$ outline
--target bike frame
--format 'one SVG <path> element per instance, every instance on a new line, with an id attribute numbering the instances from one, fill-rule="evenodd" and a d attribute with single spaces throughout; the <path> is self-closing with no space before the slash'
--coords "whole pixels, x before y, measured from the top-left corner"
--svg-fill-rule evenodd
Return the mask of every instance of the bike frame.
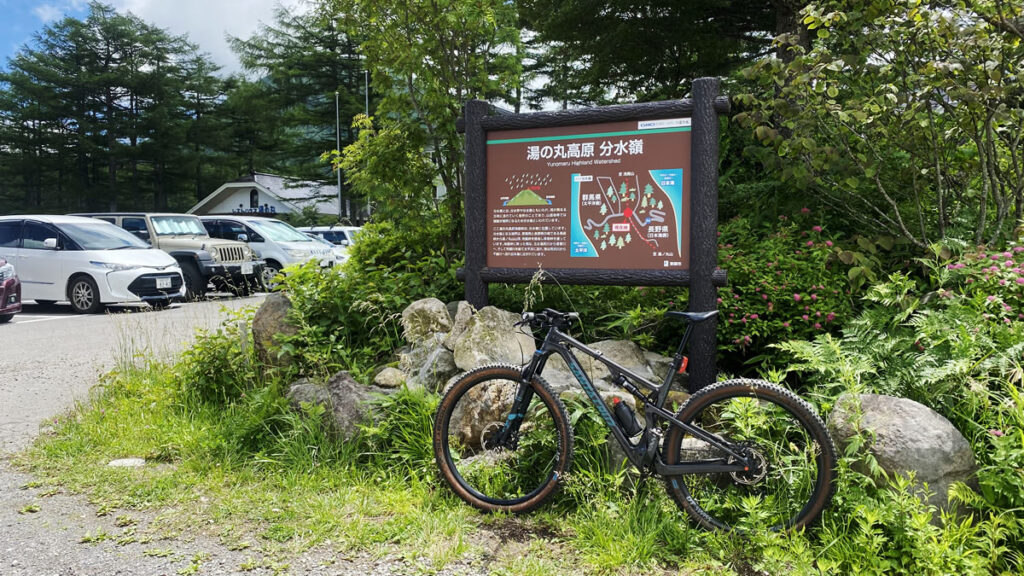
<path id="1" fill-rule="evenodd" d="M 748 469 L 751 464 L 731 443 L 715 434 L 679 420 L 670 412 L 664 409 L 673 378 L 683 362 L 683 351 L 693 329 L 693 322 L 687 324 L 676 353 L 663 382 L 658 385 L 605 357 L 602 353 L 587 346 L 554 326 L 550 327 L 542 344 L 521 372 L 520 386 L 510 415 L 504 427 L 502 437 L 515 436 L 533 393 L 529 385 L 535 375 L 540 375 L 551 355 L 557 354 L 563 359 L 604 422 L 631 462 L 638 469 L 652 468 L 660 476 L 741 472 Z M 635 445 L 626 435 L 601 398 L 595 386 L 578 361 L 572 349 L 577 350 L 605 365 L 611 373 L 612 384 L 644 403 L 644 426 L 641 435 Z M 659 450 L 659 441 L 664 433 L 658 425 L 659 420 L 674 426 L 678 426 L 695 437 L 723 451 L 735 460 L 730 464 L 723 459 L 689 461 L 672 465 L 666 464 Z M 635 383 L 651 391 L 646 395 Z"/>

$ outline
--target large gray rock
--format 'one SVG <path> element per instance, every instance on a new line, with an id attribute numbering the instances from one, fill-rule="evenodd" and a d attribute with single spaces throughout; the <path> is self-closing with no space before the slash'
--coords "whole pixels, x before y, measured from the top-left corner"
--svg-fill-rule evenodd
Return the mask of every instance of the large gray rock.
<path id="1" fill-rule="evenodd" d="M 352 439 L 356 434 L 360 423 L 375 421 L 379 416 L 370 401 L 376 396 L 383 394 L 393 394 L 396 390 L 372 386 L 366 386 L 356 381 L 346 372 L 342 371 L 334 375 L 324 384 L 313 382 L 305 378 L 298 380 L 290 386 L 286 396 L 293 408 L 299 409 L 303 402 L 324 406 L 330 419 L 332 429 L 344 439 Z"/>
<path id="2" fill-rule="evenodd" d="M 913 472 L 917 483 L 927 483 L 931 495 L 927 502 L 941 509 L 948 509 L 948 490 L 955 481 L 973 483 L 976 470 L 975 459 L 969 443 L 949 421 L 928 407 L 908 399 L 874 394 L 853 395 L 845 394 L 838 398 L 828 421 L 828 428 L 840 450 L 847 445 L 850 439 L 865 430 L 873 440 L 867 448 L 887 474 Z"/>
<path id="3" fill-rule="evenodd" d="M 429 337 L 399 353 L 399 370 L 408 375 L 407 384 L 410 388 L 425 388 L 431 391 L 439 391 L 450 378 L 459 372 L 454 359 L 454 354 L 444 346 L 445 334 L 441 333 L 434 333 Z"/>
<path id="4" fill-rule="evenodd" d="M 455 342 L 454 357 L 456 365 L 463 370 L 469 370 L 482 365 L 496 363 L 507 363 L 515 365 L 525 364 L 537 348 L 532 335 L 525 333 L 513 326 L 520 320 L 520 315 L 489 306 L 478 311 L 469 321 L 465 331 Z"/>
<path id="5" fill-rule="evenodd" d="M 409 376 L 408 383 L 410 387 L 422 387 L 432 392 L 441 392 L 449 379 L 460 372 L 455 362 L 454 354 L 445 347 L 441 346 L 428 351 L 418 369 Z"/>
<path id="6" fill-rule="evenodd" d="M 602 353 L 604 357 L 657 384 L 661 383 L 648 364 L 643 350 L 633 342 L 627 341 L 608 340 L 591 344 L 590 347 Z M 548 361 L 543 375 L 558 393 L 578 387 L 578 383 L 560 356 L 554 355 Z M 600 391 L 614 393 L 617 389 L 610 384 L 610 372 L 603 363 L 578 351 L 576 356 L 582 368 Z"/>
<path id="7" fill-rule="evenodd" d="M 475 311 L 474 307 L 466 301 L 458 301 L 453 306 L 449 303 L 449 313 L 454 308 L 455 312 L 452 316 L 452 327 L 445 339 L 444 344 L 448 349 L 454 351 L 455 345 L 459 338 L 464 334 Z"/>
<path id="8" fill-rule="evenodd" d="M 255 314 L 252 327 L 253 340 L 258 356 L 263 363 L 273 366 L 286 367 L 292 363 L 292 358 L 290 354 L 279 349 L 285 337 L 297 334 L 297 328 L 287 320 L 291 307 L 290 299 L 283 293 L 277 292 L 269 295 L 263 302 Z"/>
<path id="9" fill-rule="evenodd" d="M 402 322 L 405 339 L 411 344 L 415 345 L 428 339 L 433 335 L 439 333 L 447 334 L 451 329 L 451 319 L 446 304 L 435 298 L 425 298 L 412 303 L 402 312 Z"/>

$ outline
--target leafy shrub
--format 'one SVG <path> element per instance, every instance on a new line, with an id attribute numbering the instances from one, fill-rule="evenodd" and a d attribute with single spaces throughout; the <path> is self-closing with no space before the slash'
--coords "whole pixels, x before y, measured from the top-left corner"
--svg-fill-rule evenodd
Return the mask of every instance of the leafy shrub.
<path id="1" fill-rule="evenodd" d="M 255 309 L 249 308 L 231 313 L 219 327 L 211 331 L 199 331 L 194 345 L 184 352 L 176 370 L 183 388 L 186 392 L 204 401 L 226 404 L 238 399 L 242 394 L 262 384 L 254 350 L 251 344 L 251 324 Z"/>
<path id="2" fill-rule="evenodd" d="M 809 213 L 803 213 L 791 220 L 785 217 L 773 230 L 753 228 L 746 219 L 734 219 L 720 227 L 719 258 L 721 267 L 729 273 L 729 286 L 719 290 L 719 309 L 723 318 L 718 327 L 719 347 L 752 355 L 763 352 L 769 345 L 797 338 L 808 338 L 820 333 L 835 332 L 851 317 L 854 308 L 847 278 L 847 268 L 836 257 L 834 243 L 820 225 L 811 225 Z"/>
<path id="3" fill-rule="evenodd" d="M 335 270 L 321 270 L 313 263 L 288 270 L 281 287 L 293 301 L 291 321 L 299 328 L 297 335 L 285 339 L 284 348 L 295 356 L 301 373 L 325 378 L 339 369 L 367 371 L 378 361 L 402 344 L 399 322 L 401 311 L 412 302 L 425 297 L 435 297 L 443 300 L 458 299 L 462 286 L 456 281 L 457 255 L 430 248 L 437 239 L 437 230 L 427 226 L 414 230 L 399 231 L 388 223 L 367 225 L 352 249 L 352 255 L 340 274 Z"/>
<path id="4" fill-rule="evenodd" d="M 994 270 L 990 259 L 972 254 L 956 260 L 924 259 L 921 263 L 931 272 L 928 278 L 914 279 L 902 273 L 892 274 L 887 282 L 872 287 L 865 297 L 869 304 L 858 318 L 848 323 L 841 338 L 821 334 L 812 341 L 795 341 L 780 346 L 798 360 L 789 369 L 802 372 L 826 402 L 844 391 L 885 393 L 910 398 L 929 406 L 950 420 L 969 440 L 981 469 L 978 475 L 979 493 L 962 486 L 955 491 L 958 500 L 977 511 L 977 526 L 962 526 L 963 546 L 995 550 L 993 563 L 1000 570 L 1020 570 L 1023 557 L 1005 552 L 1019 549 L 1024 541 L 1024 486 L 1021 468 L 1024 463 L 1024 405 L 1019 389 L 1024 375 L 1024 322 L 1017 315 L 1020 296 L 1019 283 L 999 281 L 1020 274 L 1004 259 Z M 941 541 L 949 542 L 954 527 L 947 526 Z"/>

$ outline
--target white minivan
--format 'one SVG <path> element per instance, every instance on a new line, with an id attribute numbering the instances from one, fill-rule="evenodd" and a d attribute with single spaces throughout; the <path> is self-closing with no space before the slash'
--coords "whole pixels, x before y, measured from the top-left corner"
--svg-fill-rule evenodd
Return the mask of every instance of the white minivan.
<path id="1" fill-rule="evenodd" d="M 247 242 L 259 259 L 265 260 L 264 275 L 265 282 L 269 285 L 273 277 L 286 266 L 302 263 L 313 260 L 319 262 L 322 267 L 329 267 L 338 264 L 332 249 L 314 240 L 290 225 L 280 220 L 255 216 L 223 215 L 225 216 L 201 216 L 200 218 L 211 237 Z"/>
<path id="2" fill-rule="evenodd" d="M 42 215 L 20 215 L 16 216 L 0 216 L 0 255 L 15 265 L 22 284 L 22 298 L 42 304 L 68 300 L 73 310 L 79 313 L 95 313 L 110 303 L 145 302 L 158 309 L 184 297 L 184 284 L 180 268 L 174 258 L 110 223 L 86 217 Z"/>

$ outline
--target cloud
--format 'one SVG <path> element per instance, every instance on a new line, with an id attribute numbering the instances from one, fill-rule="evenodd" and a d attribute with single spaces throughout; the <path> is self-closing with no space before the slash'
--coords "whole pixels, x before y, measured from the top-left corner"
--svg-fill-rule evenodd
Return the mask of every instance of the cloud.
<path id="1" fill-rule="evenodd" d="M 65 11 L 64 8 L 56 6 L 52 4 L 42 4 L 32 8 L 32 13 L 44 23 L 48 23 L 56 20 L 62 17 Z"/>
<path id="2" fill-rule="evenodd" d="M 260 22 L 273 23 L 275 7 L 280 4 L 287 6 L 299 3 L 294 0 L 175 0 L 113 0 L 112 5 L 119 11 L 132 13 L 145 21 L 164 29 L 175 35 L 187 35 L 189 40 L 199 46 L 200 51 L 208 53 L 213 61 L 221 66 L 224 73 L 240 72 L 241 68 L 237 59 L 231 51 L 227 41 L 227 35 L 246 39 L 255 32 Z"/>

